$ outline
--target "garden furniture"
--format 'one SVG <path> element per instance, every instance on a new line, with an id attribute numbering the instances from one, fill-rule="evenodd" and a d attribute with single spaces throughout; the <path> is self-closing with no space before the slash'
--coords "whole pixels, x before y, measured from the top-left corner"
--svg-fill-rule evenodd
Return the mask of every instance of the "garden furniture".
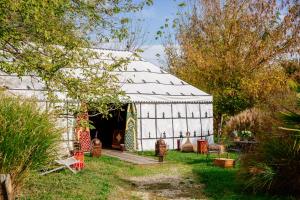
<path id="1" fill-rule="evenodd" d="M 224 150 L 224 146 L 223 145 L 215 144 L 211 144 L 213 145 L 208 145 L 208 149 L 206 153 L 206 161 L 208 165 L 209 160 L 211 154 L 217 154 L 218 156 L 213 162 L 215 165 L 220 166 L 225 168 L 234 167 L 236 162 L 237 161 L 233 159 L 229 159 L 229 154 L 228 152 Z M 222 158 L 221 156 L 222 154 L 226 154 L 226 158 Z"/>
<path id="2" fill-rule="evenodd" d="M 245 153 L 252 151 L 258 143 L 259 142 L 253 141 L 249 141 L 246 140 L 242 141 L 234 141 L 235 147 L 233 148 L 238 149 L 240 150 L 240 152 Z"/>
<path id="3" fill-rule="evenodd" d="M 39 175 L 45 175 L 62 169 L 67 168 L 74 173 L 76 173 L 76 170 L 72 169 L 71 166 L 72 165 L 73 165 L 80 162 L 81 161 L 76 160 L 75 157 L 70 157 L 65 159 L 55 160 L 55 162 L 60 165 L 61 165 L 61 166 L 45 172 L 44 172 Z"/>

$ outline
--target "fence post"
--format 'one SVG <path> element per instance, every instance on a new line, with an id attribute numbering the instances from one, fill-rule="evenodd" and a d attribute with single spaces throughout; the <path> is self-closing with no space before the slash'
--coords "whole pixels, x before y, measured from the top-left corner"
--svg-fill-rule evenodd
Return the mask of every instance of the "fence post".
<path id="1" fill-rule="evenodd" d="M 9 174 L 0 174 L 0 200 L 13 200 L 13 191 L 11 179 Z"/>

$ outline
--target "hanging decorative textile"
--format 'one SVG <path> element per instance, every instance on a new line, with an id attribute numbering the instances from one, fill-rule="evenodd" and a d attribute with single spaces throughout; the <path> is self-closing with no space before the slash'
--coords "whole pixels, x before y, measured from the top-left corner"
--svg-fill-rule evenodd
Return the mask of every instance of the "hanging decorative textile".
<path id="1" fill-rule="evenodd" d="M 134 104 L 129 104 L 127 110 L 126 122 L 125 137 L 125 149 L 129 151 L 133 151 L 136 150 L 136 146 L 137 142 L 136 142 L 137 124 L 137 118 L 136 109 Z"/>
<path id="2" fill-rule="evenodd" d="M 91 147 L 91 143 L 90 130 L 88 124 L 89 117 L 87 112 L 84 112 L 84 113 L 77 116 L 76 124 L 77 122 L 77 124 L 75 132 L 77 137 L 77 141 L 79 141 L 81 148 L 82 151 L 85 152 L 89 152 Z"/>

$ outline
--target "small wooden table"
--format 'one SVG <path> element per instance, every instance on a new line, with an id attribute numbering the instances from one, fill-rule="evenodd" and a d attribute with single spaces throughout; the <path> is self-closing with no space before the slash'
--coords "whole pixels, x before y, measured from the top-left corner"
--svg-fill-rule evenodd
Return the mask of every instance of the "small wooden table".
<path id="1" fill-rule="evenodd" d="M 236 141 L 234 142 L 236 147 L 236 148 L 241 149 L 239 150 L 243 153 L 246 153 L 252 151 L 258 143 L 259 142 L 253 141 Z"/>

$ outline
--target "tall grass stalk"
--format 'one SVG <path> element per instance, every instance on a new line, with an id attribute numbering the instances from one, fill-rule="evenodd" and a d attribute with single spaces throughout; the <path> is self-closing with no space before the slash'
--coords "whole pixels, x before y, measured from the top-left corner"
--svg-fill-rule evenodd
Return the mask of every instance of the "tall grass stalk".
<path id="1" fill-rule="evenodd" d="M 8 96 L 0 92 L 0 174 L 9 174 L 11 175 L 13 187 L 15 191 L 18 191 L 21 187 L 24 180 L 30 171 L 42 168 L 51 162 L 55 158 L 60 137 L 60 131 L 55 127 L 54 118 L 52 118 L 50 113 L 41 109 L 35 101 Z"/>

